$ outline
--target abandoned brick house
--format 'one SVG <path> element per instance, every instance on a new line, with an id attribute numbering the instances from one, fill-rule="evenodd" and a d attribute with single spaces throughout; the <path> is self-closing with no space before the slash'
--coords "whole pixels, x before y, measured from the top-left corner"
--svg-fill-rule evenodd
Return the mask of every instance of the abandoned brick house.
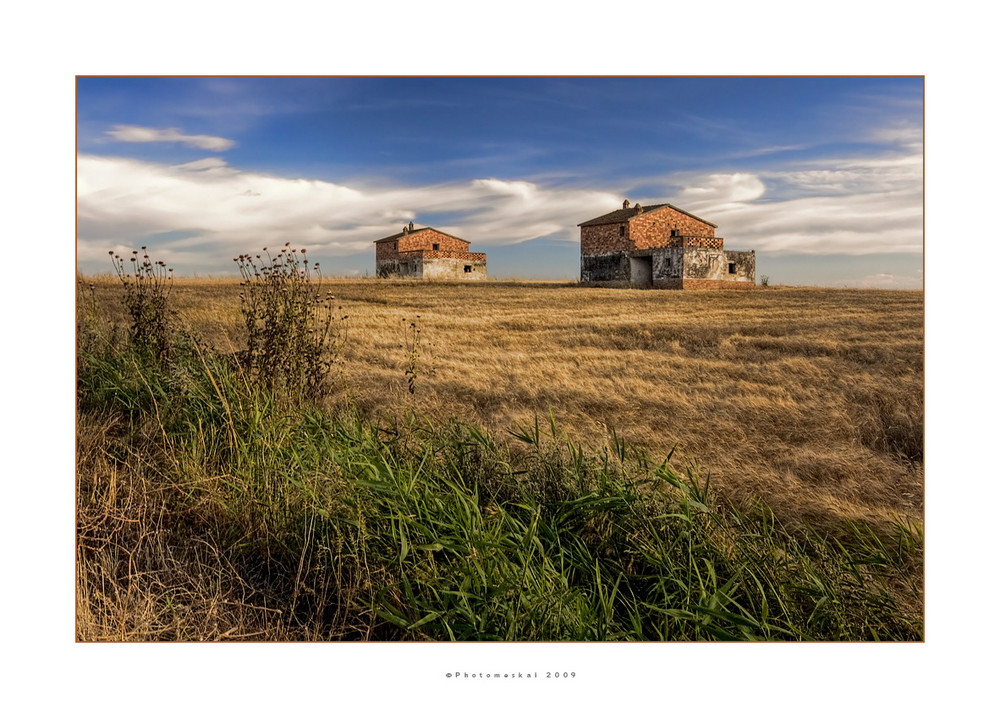
<path id="1" fill-rule="evenodd" d="M 485 253 L 469 253 L 469 242 L 429 227 L 415 229 L 411 221 L 401 232 L 375 241 L 376 249 L 376 275 L 380 277 L 396 277 L 441 280 L 480 280 L 485 278 L 487 266 Z"/>
<path id="2" fill-rule="evenodd" d="M 715 225 L 669 204 L 660 204 L 643 207 L 638 203 L 633 206 L 625 199 L 622 208 L 581 223 L 581 279 L 583 283 L 679 289 L 749 289 L 755 286 L 755 251 L 724 251 L 723 238 L 715 236 Z"/>

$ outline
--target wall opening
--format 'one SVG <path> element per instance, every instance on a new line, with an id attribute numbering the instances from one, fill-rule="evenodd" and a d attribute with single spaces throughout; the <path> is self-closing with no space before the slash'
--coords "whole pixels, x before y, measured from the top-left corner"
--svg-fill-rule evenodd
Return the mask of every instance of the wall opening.
<path id="1" fill-rule="evenodd" d="M 434 243 L 432 246 L 433 251 L 438 251 L 440 248 L 440 244 L 438 243 Z"/>
<path id="2" fill-rule="evenodd" d="M 635 287 L 652 287 L 652 257 L 630 257 L 630 282 Z"/>
<path id="3" fill-rule="evenodd" d="M 735 274 L 736 272 L 736 264 L 732 262 L 728 264 L 728 273 L 731 274 Z"/>
<path id="4" fill-rule="evenodd" d="M 470 265 L 464 265 L 464 272 L 467 273 L 471 273 L 472 271 L 472 266 Z"/>

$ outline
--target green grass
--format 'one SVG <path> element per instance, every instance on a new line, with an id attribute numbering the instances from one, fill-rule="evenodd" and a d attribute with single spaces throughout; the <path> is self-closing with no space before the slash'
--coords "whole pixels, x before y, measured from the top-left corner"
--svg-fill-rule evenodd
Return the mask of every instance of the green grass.
<path id="1" fill-rule="evenodd" d="M 404 421 L 362 414 L 356 410 L 322 411 L 304 398 L 276 395 L 249 380 L 236 362 L 182 335 L 164 361 L 91 333 L 79 342 L 78 635 L 85 640 L 212 640 L 243 637 L 264 640 L 654 641 L 669 640 L 922 640 L 921 587 L 912 585 L 913 567 L 923 562 L 920 527 L 900 525 L 891 537 L 851 522 L 832 535 L 785 533 L 764 505 L 747 511 L 715 503 L 707 474 L 629 445 L 613 432 L 603 450 L 589 451 L 567 439 L 553 420 L 512 429 L 506 436 L 492 436 L 468 423 L 432 425 L 413 414 Z"/>

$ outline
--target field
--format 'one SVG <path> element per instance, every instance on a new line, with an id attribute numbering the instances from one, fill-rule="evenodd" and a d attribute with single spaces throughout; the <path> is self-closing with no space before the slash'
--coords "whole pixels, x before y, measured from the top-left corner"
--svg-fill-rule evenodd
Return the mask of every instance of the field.
<path id="1" fill-rule="evenodd" d="M 485 443 L 516 463 L 518 446 L 527 445 L 543 455 L 541 435 L 590 457 L 619 446 L 622 467 L 632 446 L 640 474 L 671 456 L 666 468 L 703 502 L 739 517 L 772 514 L 783 541 L 820 540 L 897 546 L 898 572 L 881 580 L 906 628 L 887 637 L 919 638 L 922 626 L 923 398 L 923 292 L 777 288 L 748 292 L 678 292 L 591 288 L 543 283 L 428 284 L 368 280 L 327 282 L 335 299 L 340 337 L 329 388 L 317 402 L 325 416 L 359 416 L 380 426 L 408 426 L 444 436 L 453 426 L 472 426 Z M 84 640 L 355 637 L 394 639 L 401 636 L 358 626 L 356 632 L 316 607 L 321 590 L 313 586 L 308 620 L 248 597 L 237 601 L 221 579 L 209 593 L 226 619 L 224 629 L 176 602 L 207 603 L 205 587 L 187 585 L 181 591 L 164 579 L 162 546 L 153 584 L 132 581 L 137 550 L 110 529 L 116 515 L 124 527 L 135 507 L 150 521 L 149 484 L 166 470 L 145 466 L 135 438 L 156 443 L 189 481 L 163 401 L 153 401 L 156 419 L 130 436 L 131 450 L 108 451 L 109 442 L 125 433 L 120 422 L 97 403 L 86 403 L 80 420 L 80 519 L 104 528 L 81 527 L 79 633 Z M 233 355 L 245 342 L 237 281 L 177 279 L 169 297 L 179 327 L 202 340 L 211 355 Z M 124 327 L 128 322 L 117 278 L 82 279 L 79 315 Z M 373 614 L 419 638 L 447 614 L 422 593 L 396 602 L 427 607 L 406 617 L 387 609 Z M 209 508 L 192 483 L 179 491 L 192 504 L 178 515 L 218 527 L 225 500 Z M 200 535 L 203 566 L 237 563 L 217 542 Z M 236 468 L 201 464 L 195 480 L 211 485 L 241 475 Z M 291 592 L 301 594 L 303 569 L 317 557 L 305 545 L 291 551 L 299 561 Z M 125 508 L 108 475 L 136 474 Z M 561 633 L 488 634 L 513 640 L 581 636 L 559 623 Z M 135 539 L 148 553 L 171 524 L 160 516 L 150 534 Z M 687 638 L 705 636 L 636 627 L 635 638 Z M 866 629 L 838 634 L 799 633 L 798 638 L 871 638 Z M 231 400 L 220 387 L 233 444 L 239 444 Z M 212 454 L 206 439 L 191 439 L 190 455 Z M 884 559 L 847 561 L 852 567 L 892 564 Z M 236 603 L 250 630 L 222 608 Z M 269 610 L 284 612 L 279 631 L 267 617 Z M 104 549 L 120 543 L 122 550 L 112 559 Z M 251 539 L 235 537 L 232 545 L 243 546 Z M 167 593 L 174 612 L 162 608 Z M 159 498 L 161 509 L 177 499 Z M 754 637 L 785 637 L 758 631 Z M 714 637 L 734 637 L 729 628 Z"/>
<path id="2" fill-rule="evenodd" d="M 413 283 L 342 282 L 334 288 L 349 333 L 338 369 L 344 394 L 366 411 L 399 414 L 412 409 L 436 421 L 458 416 L 500 433 L 553 412 L 559 424 L 577 439 L 593 445 L 607 441 L 610 429 L 662 456 L 677 446 L 677 457 L 699 463 L 732 499 L 763 499 L 787 522 L 823 525 L 840 518 L 889 523 L 898 515 L 919 520 L 922 513 L 923 379 L 923 295 L 918 292 L 784 289 L 745 293 L 632 291 L 549 285 L 420 285 Z M 239 345 L 237 289 L 221 281 L 182 287 L 175 298 L 182 317 L 221 349 Z M 421 331 L 421 354 L 412 397 L 404 374 L 409 358 L 407 330 L 414 321 Z"/>

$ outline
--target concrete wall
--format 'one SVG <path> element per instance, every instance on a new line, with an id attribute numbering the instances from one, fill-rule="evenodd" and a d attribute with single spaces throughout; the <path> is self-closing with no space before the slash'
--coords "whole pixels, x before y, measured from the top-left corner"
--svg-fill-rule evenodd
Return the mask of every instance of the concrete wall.
<path id="1" fill-rule="evenodd" d="M 376 262 L 376 274 L 380 277 L 394 276 L 404 278 L 444 281 L 472 281 L 485 279 L 487 275 L 487 263 L 483 253 L 465 253 L 469 256 L 462 258 L 455 258 L 444 256 L 427 256 L 431 255 L 446 255 L 451 253 L 443 252 L 409 252 L 401 254 L 399 259 Z"/>
<path id="2" fill-rule="evenodd" d="M 684 273 L 682 283 L 683 289 L 752 289 L 755 285 L 755 252 L 728 251 L 699 248 L 687 248 L 684 253 Z"/>
<path id="3" fill-rule="evenodd" d="M 581 256 L 581 282 L 611 286 L 650 286 L 667 289 L 749 289 L 755 285 L 755 252 L 730 251 L 696 246 L 654 248 L 629 252 L 613 252 Z M 651 262 L 651 276 L 647 276 L 646 262 Z M 731 263 L 734 271 L 729 273 Z"/>
<path id="4" fill-rule="evenodd" d="M 630 267 L 628 253 L 621 251 L 616 252 L 606 252 L 598 254 L 589 254 L 581 255 L 581 282 L 587 283 L 598 282 L 628 282 L 630 278 Z"/>
<path id="5" fill-rule="evenodd" d="M 684 250 L 679 247 L 667 247 L 650 251 L 653 262 L 653 286 L 660 288 L 679 288 L 683 276 Z"/>
<path id="6" fill-rule="evenodd" d="M 735 271 L 729 274 L 728 278 L 733 281 L 739 283 L 749 283 L 752 287 L 756 282 L 756 259 L 754 251 L 731 251 L 727 250 L 725 253 L 725 260 L 727 265 L 732 264 Z"/>
<path id="7" fill-rule="evenodd" d="M 472 281 L 486 279 L 487 267 L 485 259 L 465 259 L 429 258 L 425 256 L 423 260 L 423 271 L 422 278 L 426 280 L 451 281 Z"/>

